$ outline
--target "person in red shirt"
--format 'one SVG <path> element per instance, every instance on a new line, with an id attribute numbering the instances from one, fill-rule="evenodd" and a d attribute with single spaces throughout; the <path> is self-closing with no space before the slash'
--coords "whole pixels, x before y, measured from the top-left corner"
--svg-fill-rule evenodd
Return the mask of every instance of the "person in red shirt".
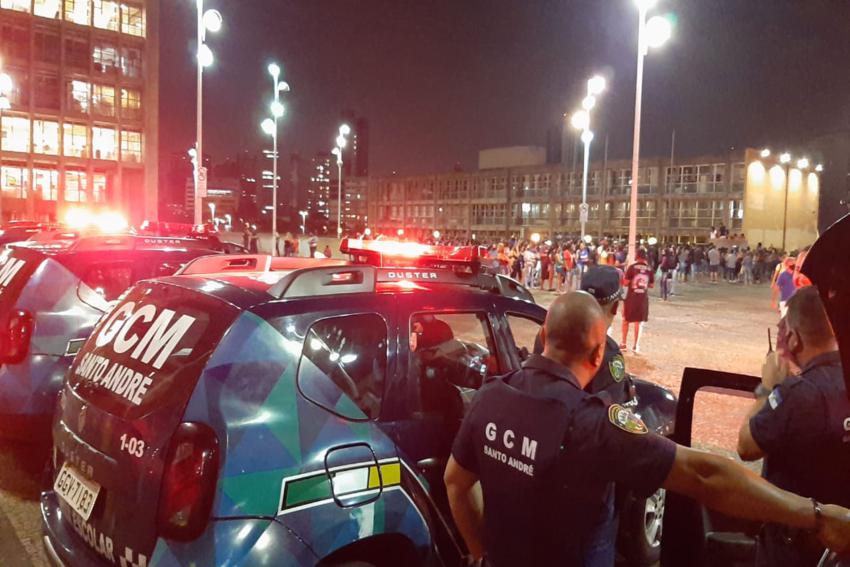
<path id="1" fill-rule="evenodd" d="M 563 253 L 565 276 L 565 280 L 564 291 L 568 292 L 573 289 L 573 280 L 575 265 L 573 254 L 571 250 L 572 245 L 567 244 L 563 249 Z"/>
<path id="2" fill-rule="evenodd" d="M 624 284 L 629 289 L 624 304 L 621 350 L 627 350 L 629 324 L 634 324 L 634 345 L 633 352 L 640 353 L 639 341 L 642 324 L 648 320 L 649 304 L 648 290 L 654 286 L 654 274 L 647 262 L 645 249 L 641 248 L 637 250 L 635 262 L 627 268 L 624 279 Z"/>

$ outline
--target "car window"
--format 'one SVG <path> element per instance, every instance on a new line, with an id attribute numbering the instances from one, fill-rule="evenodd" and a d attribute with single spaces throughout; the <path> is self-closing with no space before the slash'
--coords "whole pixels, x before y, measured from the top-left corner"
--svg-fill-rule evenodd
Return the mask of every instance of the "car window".
<path id="1" fill-rule="evenodd" d="M 507 317 L 508 325 L 520 360 L 525 360 L 529 354 L 542 352 L 542 345 L 539 341 L 538 338 L 542 323 L 525 316 L 508 312 Z"/>
<path id="2" fill-rule="evenodd" d="M 410 319 L 409 336 L 409 349 L 410 353 L 409 368 L 418 384 L 423 413 L 451 414 L 463 411 L 463 393 L 469 390 L 477 390 L 487 376 L 500 374 L 500 370 L 496 354 L 495 344 L 486 313 L 450 313 L 429 312 L 413 314 Z"/>
<path id="3" fill-rule="evenodd" d="M 126 262 L 121 263 L 99 264 L 92 265 L 84 274 L 82 281 L 107 301 L 115 301 L 133 282 L 133 272 L 131 264 Z"/>
<path id="4" fill-rule="evenodd" d="M 378 418 L 387 370 L 387 325 L 383 318 L 376 314 L 359 314 L 347 316 L 327 318 L 314 323 L 306 334 L 298 368 L 298 385 L 304 396 L 328 410 L 348 419 L 363 420 Z"/>

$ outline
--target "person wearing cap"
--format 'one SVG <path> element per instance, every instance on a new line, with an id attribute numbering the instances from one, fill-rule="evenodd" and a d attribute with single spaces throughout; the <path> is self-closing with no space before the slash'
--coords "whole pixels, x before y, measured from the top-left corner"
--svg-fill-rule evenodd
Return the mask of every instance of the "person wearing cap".
<path id="1" fill-rule="evenodd" d="M 602 364 L 585 390 L 591 394 L 600 395 L 607 404 L 622 404 L 628 401 L 627 379 L 624 357 L 616 341 L 607 334 Z M 618 527 L 618 516 L 615 504 L 615 484 L 611 481 L 606 489 L 603 498 L 604 505 L 596 522 L 596 528 L 584 552 L 584 565 L 590 566 L 603 565 L 609 566 L 614 564 L 616 553 L 615 545 Z M 623 297 L 623 292 L 620 284 L 622 275 L 621 271 L 611 266 L 599 266 L 589 270 L 582 281 L 581 289 L 594 297 L 602 310 L 606 325 L 606 329 L 610 329 Z"/>
<path id="2" fill-rule="evenodd" d="M 648 290 L 654 286 L 654 272 L 648 265 L 646 259 L 646 250 L 640 247 L 636 253 L 636 260 L 627 268 L 624 279 L 624 284 L 629 288 L 624 304 L 624 311 L 623 318 L 621 350 L 626 350 L 629 326 L 634 324 L 634 343 L 633 352 L 640 353 L 639 341 L 641 328 L 644 322 L 648 321 L 649 305 L 649 297 Z"/>

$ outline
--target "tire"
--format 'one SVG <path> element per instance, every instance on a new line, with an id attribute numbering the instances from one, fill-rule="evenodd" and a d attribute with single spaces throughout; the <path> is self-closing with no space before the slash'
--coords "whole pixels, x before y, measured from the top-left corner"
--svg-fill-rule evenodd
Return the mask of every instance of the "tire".
<path id="1" fill-rule="evenodd" d="M 630 495 L 628 505 L 624 515 L 621 519 L 620 527 L 624 532 L 625 537 L 621 551 L 630 567 L 647 567 L 658 562 L 660 558 L 663 521 L 666 493 L 665 489 L 660 489 L 655 493 L 646 499 L 634 497 Z"/>

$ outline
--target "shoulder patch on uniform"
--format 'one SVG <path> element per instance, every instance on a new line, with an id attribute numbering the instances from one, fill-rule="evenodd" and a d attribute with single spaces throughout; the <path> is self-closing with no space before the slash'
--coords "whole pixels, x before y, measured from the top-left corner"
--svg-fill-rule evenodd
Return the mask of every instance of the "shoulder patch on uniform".
<path id="1" fill-rule="evenodd" d="M 625 376 L 625 362 L 623 356 L 620 354 L 616 354 L 609 362 L 609 371 L 615 382 L 619 383 L 622 382 Z"/>
<path id="2" fill-rule="evenodd" d="M 648 429 L 642 420 L 626 408 L 618 404 L 614 404 L 609 407 L 608 413 L 609 421 L 615 426 L 627 432 L 635 434 L 643 435 L 648 433 Z"/>
<path id="3" fill-rule="evenodd" d="M 778 388 L 774 388 L 771 392 L 768 397 L 768 402 L 771 408 L 775 410 L 782 402 L 782 397 Z"/>

